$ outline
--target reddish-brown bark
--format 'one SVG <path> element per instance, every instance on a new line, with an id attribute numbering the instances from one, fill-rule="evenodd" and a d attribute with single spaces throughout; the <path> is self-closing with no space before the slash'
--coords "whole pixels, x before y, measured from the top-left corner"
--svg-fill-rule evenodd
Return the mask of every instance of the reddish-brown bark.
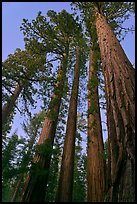
<path id="1" fill-rule="evenodd" d="M 70 102 L 68 113 L 68 118 L 67 123 L 65 140 L 64 145 L 62 161 L 60 174 L 58 190 L 57 191 L 56 202 L 72 202 L 73 181 L 73 179 L 74 161 L 75 141 L 76 129 L 77 109 L 78 90 L 79 84 L 79 79 L 80 59 L 80 48 L 78 47 L 76 51 L 76 63 L 74 73 L 74 78 Z"/>
<path id="2" fill-rule="evenodd" d="M 58 116 L 61 102 L 61 97 L 63 90 L 66 73 L 68 58 L 68 54 L 69 50 L 68 46 L 67 46 L 62 62 L 62 63 L 58 72 L 57 81 L 55 85 L 54 89 L 49 106 L 49 108 L 45 119 L 40 137 L 38 143 L 38 145 L 45 145 L 45 148 L 50 148 L 48 152 L 46 154 L 44 151 L 44 155 L 40 153 L 36 153 L 33 159 L 33 160 L 32 164 L 38 166 L 37 170 L 32 168 L 28 176 L 27 176 L 22 195 L 21 202 L 44 202 L 45 200 L 45 195 L 48 178 L 50 163 L 51 157 L 51 153 L 53 145 L 56 129 L 57 124 L 58 120 Z M 57 89 L 59 92 L 56 93 Z M 37 171 L 38 169 L 39 173 Z"/>
<path id="3" fill-rule="evenodd" d="M 18 99 L 19 95 L 21 92 L 23 88 L 24 84 L 23 80 L 22 82 L 21 80 L 20 82 L 15 89 L 13 93 L 8 100 L 9 101 L 5 104 L 4 105 L 2 109 L 2 124 L 3 126 L 6 122 L 13 109 L 15 105 L 16 100 Z"/>
<path id="4" fill-rule="evenodd" d="M 110 154 L 111 178 L 111 186 L 109 190 L 108 197 L 108 201 L 134 201 L 135 197 L 135 186 L 134 182 L 135 178 L 135 123 L 135 72 L 132 66 L 122 48 L 119 42 L 107 22 L 104 16 L 97 14 L 96 22 L 96 26 L 98 38 L 100 49 L 105 82 L 107 102 L 107 110 L 108 122 Z"/>
<path id="5" fill-rule="evenodd" d="M 87 160 L 87 191 L 88 189 L 87 196 L 87 201 L 90 202 L 102 202 L 104 198 L 104 167 L 103 150 L 104 150 L 102 133 L 101 120 L 99 106 L 98 90 L 98 86 L 95 84 L 93 84 L 92 78 L 97 79 L 96 72 L 94 65 L 93 54 L 93 44 L 91 44 L 90 49 L 90 55 L 89 74 L 88 79 L 89 83 L 88 90 L 88 108 L 89 112 L 88 117 L 88 139 Z M 90 111 L 93 106 L 95 110 Z"/>

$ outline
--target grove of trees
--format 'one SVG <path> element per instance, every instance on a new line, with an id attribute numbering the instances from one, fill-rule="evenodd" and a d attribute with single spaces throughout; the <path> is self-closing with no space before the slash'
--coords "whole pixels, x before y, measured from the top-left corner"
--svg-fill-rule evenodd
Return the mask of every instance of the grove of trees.
<path id="1" fill-rule="evenodd" d="M 45 16 L 40 10 L 35 18 L 30 22 L 24 18 L 20 29 L 24 36 L 25 50 L 17 48 L 14 53 L 9 55 L 6 60 L 2 62 L 2 174 L 2 202 L 135 202 L 135 70 L 126 55 L 120 43 L 125 36 L 126 32 L 131 32 L 134 28 L 123 28 L 123 23 L 133 15 L 135 11 L 135 2 L 72 2 L 71 5 L 73 13 L 71 14 L 64 10 L 57 12 L 53 10 L 49 10 Z M 17 110 L 23 118 L 24 117 L 22 128 L 26 136 L 19 137 L 17 130 L 9 136 Z M 108 139 L 103 142 L 103 132 L 101 114 L 102 107 L 106 111 Z M 83 134 L 87 139 L 86 152 L 83 148 Z M 36 114 L 34 111 L 39 105 L 39 109 Z"/>

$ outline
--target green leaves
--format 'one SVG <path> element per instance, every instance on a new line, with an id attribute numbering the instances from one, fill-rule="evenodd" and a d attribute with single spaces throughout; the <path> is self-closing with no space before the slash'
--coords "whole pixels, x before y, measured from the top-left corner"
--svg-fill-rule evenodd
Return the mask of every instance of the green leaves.
<path id="1" fill-rule="evenodd" d="M 23 19 L 23 22 L 26 23 L 28 22 L 28 19 Z"/>
<path id="2" fill-rule="evenodd" d="M 96 35 L 94 31 L 95 31 L 95 24 L 96 16 L 96 12 L 101 14 L 105 16 L 110 25 L 117 36 L 120 40 L 124 37 L 125 37 L 125 28 L 123 28 L 122 24 L 134 13 L 135 9 L 135 3 L 133 2 L 75 2 L 71 5 L 75 5 L 75 8 L 73 9 L 80 9 L 81 15 L 85 22 L 87 33 L 87 35 L 93 38 Z M 134 29 L 129 29 L 132 30 Z"/>
<path id="3" fill-rule="evenodd" d="M 93 102 L 92 100 L 92 105 L 90 107 L 87 112 L 89 117 L 90 114 L 94 114 L 97 110 L 97 105 L 94 100 Z"/>
<path id="4" fill-rule="evenodd" d="M 82 135 L 81 135 L 77 132 L 76 136 L 76 140 L 75 155 L 74 171 L 74 175 L 73 192 L 73 202 L 85 202 L 86 200 L 86 190 L 87 186 L 86 179 L 86 170 L 87 166 L 86 162 L 87 158 L 85 154 L 82 151 Z"/>
<path id="5" fill-rule="evenodd" d="M 37 145 L 36 150 L 37 154 L 39 154 L 46 157 L 51 155 L 52 151 L 52 145 L 50 139 L 49 140 L 47 139 L 45 143 L 46 144 L 43 144 Z"/>
<path id="6" fill-rule="evenodd" d="M 99 154 L 100 158 L 101 159 L 105 160 L 107 163 L 108 159 L 108 140 L 106 140 L 104 144 L 104 148 L 103 152 Z"/>
<path id="7" fill-rule="evenodd" d="M 35 102 L 34 98 L 38 93 L 38 86 L 34 86 L 37 84 L 37 85 L 43 81 L 47 80 L 48 81 L 47 85 L 49 83 L 48 79 L 50 78 L 51 73 L 51 69 L 49 69 L 48 64 L 48 62 L 46 67 L 46 54 L 42 44 L 33 41 L 32 43 L 35 43 L 35 47 L 37 51 L 37 53 L 33 48 L 33 51 L 29 49 L 29 47 L 25 48 L 27 49 L 22 51 L 20 49 L 16 49 L 14 53 L 15 54 L 9 55 L 9 56 L 3 63 L 2 67 L 3 93 L 4 97 L 3 99 L 5 103 L 9 101 L 10 100 L 10 96 L 13 92 L 17 86 L 18 84 L 22 83 L 23 85 L 23 89 L 20 95 L 19 99 L 22 100 L 23 108 L 22 106 L 21 112 L 28 112 L 29 114 L 29 106 L 31 106 L 35 109 Z"/>
<path id="8" fill-rule="evenodd" d="M 6 139 L 6 143 L 7 143 L 3 150 L 2 165 L 2 170 L 3 170 L 2 174 L 3 178 L 3 182 L 7 182 L 12 179 L 10 178 L 16 177 L 16 176 L 18 172 L 18 167 L 17 165 L 19 157 L 18 159 L 18 157 L 20 150 L 18 149 L 21 143 L 22 144 L 24 145 L 24 142 L 18 138 L 17 134 L 15 133 L 14 133 L 11 138 L 8 139 L 8 142 Z"/>

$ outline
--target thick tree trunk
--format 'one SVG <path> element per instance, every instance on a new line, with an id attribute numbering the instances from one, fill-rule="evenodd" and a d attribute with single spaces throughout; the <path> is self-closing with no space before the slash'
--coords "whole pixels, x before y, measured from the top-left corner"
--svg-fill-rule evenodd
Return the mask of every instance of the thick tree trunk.
<path id="1" fill-rule="evenodd" d="M 7 103 L 5 104 L 4 105 L 2 109 L 2 124 L 3 126 L 6 122 L 13 109 L 15 105 L 16 100 L 18 99 L 19 95 L 21 92 L 23 88 L 24 84 L 23 80 L 22 82 L 21 80 L 20 82 L 15 89 L 13 93 L 13 95 L 11 95 Z"/>
<path id="2" fill-rule="evenodd" d="M 89 83 L 88 88 L 88 112 L 89 110 L 88 117 L 88 139 L 87 160 L 87 179 L 88 183 L 87 188 L 88 192 L 87 193 L 87 201 L 90 202 L 102 202 L 104 198 L 104 167 L 103 150 L 104 150 L 103 139 L 102 134 L 101 119 L 99 107 L 98 88 L 96 81 L 97 83 L 97 78 L 96 71 L 94 66 L 93 53 L 93 44 L 91 44 L 90 49 L 90 55 L 89 74 L 88 79 Z"/>
<path id="3" fill-rule="evenodd" d="M 79 79 L 80 59 L 80 48 L 78 47 L 76 51 L 76 63 L 74 73 L 74 78 L 70 102 L 68 113 L 68 117 L 66 129 L 66 134 L 64 144 L 63 154 L 61 168 L 59 182 L 58 190 L 57 191 L 56 202 L 72 202 L 73 181 L 73 176 L 74 162 L 75 142 L 76 129 L 77 109 L 78 90 L 79 84 Z"/>
<path id="4" fill-rule="evenodd" d="M 51 151 L 52 151 L 56 128 L 58 120 L 58 116 L 60 107 L 64 84 L 65 79 L 66 75 L 67 64 L 68 60 L 68 55 L 69 49 L 67 46 L 61 66 L 58 72 L 57 81 L 55 85 L 54 89 L 49 106 L 49 107 L 44 123 L 40 137 L 38 142 L 38 146 L 43 146 L 44 148 L 44 152 L 35 154 L 32 164 L 32 168 L 29 175 L 28 176 L 25 183 L 21 200 L 21 202 L 44 202 L 45 200 L 45 195 L 48 178 L 51 156 Z"/>
<path id="5" fill-rule="evenodd" d="M 107 101 L 107 105 L 108 123 L 110 150 L 111 174 L 111 187 L 109 190 L 110 194 L 108 200 L 118 202 L 122 201 L 129 202 L 135 201 L 135 137 L 135 101 L 134 103 L 135 95 L 135 72 L 132 66 L 124 52 L 119 42 L 107 22 L 104 16 L 98 13 L 96 21 L 96 26 L 101 55 L 103 69 L 105 81 Z"/>

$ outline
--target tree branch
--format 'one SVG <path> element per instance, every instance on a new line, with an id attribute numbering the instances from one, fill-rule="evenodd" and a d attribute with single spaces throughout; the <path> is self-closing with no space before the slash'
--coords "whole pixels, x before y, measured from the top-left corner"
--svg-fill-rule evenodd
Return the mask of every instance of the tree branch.
<path id="1" fill-rule="evenodd" d="M 119 25 L 117 26 L 126 31 L 135 31 L 135 29 L 129 28 L 125 28 Z"/>
<path id="2" fill-rule="evenodd" d="M 2 86 L 4 86 L 7 91 L 13 95 L 13 93 L 10 89 L 9 91 L 9 87 L 8 89 L 7 86 L 3 83 L 2 82 Z"/>
<path id="3" fill-rule="evenodd" d="M 107 126 L 107 122 L 103 121 L 101 121 L 101 123 L 105 123 Z"/>

